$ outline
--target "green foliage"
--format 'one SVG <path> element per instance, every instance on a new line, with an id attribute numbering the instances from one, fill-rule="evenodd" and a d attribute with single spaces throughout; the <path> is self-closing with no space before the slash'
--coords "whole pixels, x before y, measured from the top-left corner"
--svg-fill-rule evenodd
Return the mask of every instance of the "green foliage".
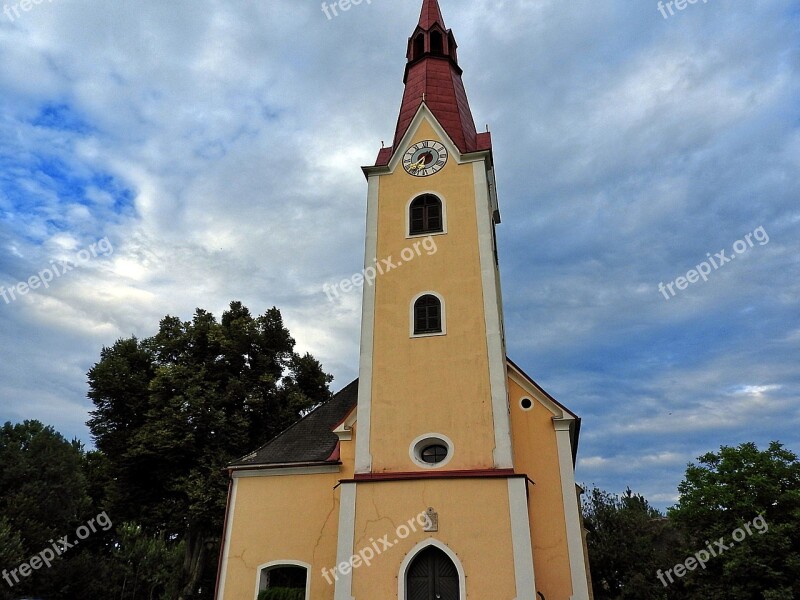
<path id="1" fill-rule="evenodd" d="M 589 533 L 587 539 L 595 598 L 599 600 L 661 600 L 669 597 L 655 575 L 658 568 L 676 563 L 675 556 L 677 533 L 666 518 L 656 509 L 650 506 L 645 498 L 629 489 L 621 497 L 593 488 L 584 499 L 584 511 L 585 525 Z"/>
<path id="2" fill-rule="evenodd" d="M 6 517 L 2 516 L 0 519 L 0 565 L 15 565 L 22 561 L 25 556 L 21 537 L 18 531 L 14 529 Z"/>
<path id="3" fill-rule="evenodd" d="M 276 587 L 261 592 L 258 596 L 258 600 L 305 600 L 305 590 L 288 588 Z"/>
<path id="4" fill-rule="evenodd" d="M 49 544 L 49 540 L 72 530 L 89 516 L 89 499 L 85 492 L 86 484 L 81 466 L 82 448 L 78 442 L 68 442 L 52 428 L 35 421 L 26 421 L 21 424 L 6 423 L 0 431 L 0 512 L 12 525 L 24 541 L 26 553 L 37 551 Z"/>
<path id="5" fill-rule="evenodd" d="M 146 534 L 140 526 L 133 523 L 126 523 L 118 527 L 118 542 L 114 549 L 114 558 L 121 571 L 116 577 L 122 576 L 122 590 L 120 599 L 137 598 L 137 590 L 140 598 L 175 598 L 179 592 L 174 574 L 180 571 L 184 550 L 184 544 L 170 544 L 162 538 Z"/>
<path id="6" fill-rule="evenodd" d="M 0 568 L 13 567 L 21 563 L 25 558 L 25 554 L 22 539 L 19 533 L 8 520 L 4 516 L 0 516 Z M 5 581 L 0 580 L 0 600 L 8 600 L 13 597 L 11 591 L 7 586 Z"/>
<path id="7" fill-rule="evenodd" d="M 731 543 L 733 532 L 762 515 L 769 529 L 763 534 L 751 525 L 752 533 L 709 562 L 706 570 L 693 571 L 685 579 L 687 593 L 697 597 L 739 600 L 800 597 L 800 463 L 797 456 L 775 441 L 763 452 L 753 442 L 736 447 L 722 447 L 718 453 L 709 453 L 699 458 L 699 463 L 688 466 L 685 479 L 679 486 L 681 496 L 678 505 L 670 511 L 670 518 L 687 531 L 686 556 L 706 547 L 707 543 L 722 539 L 727 546 Z"/>
<path id="8" fill-rule="evenodd" d="M 300 357 L 276 307 L 255 319 L 241 303 L 233 302 L 218 322 L 212 314 L 198 308 L 191 322 L 165 316 L 155 337 L 140 341 L 135 338 L 119 341 L 112 347 L 103 349 L 100 360 L 89 373 L 90 397 L 96 407 L 88 424 L 108 464 L 94 460 L 91 479 L 98 485 L 92 496 L 106 495 L 117 520 L 139 523 L 146 534 L 182 544 L 185 552 L 182 568 L 174 570 L 182 588 L 172 599 L 210 597 L 216 572 L 216 557 L 227 495 L 226 464 L 252 451 L 297 420 L 302 411 L 331 398 L 328 385 L 332 379 L 310 355 Z M 205 577 L 202 595 L 195 594 Z"/>
<path id="9" fill-rule="evenodd" d="M 67 441 L 52 428 L 35 421 L 26 421 L 20 424 L 6 423 L 0 430 L 0 530 L 0 568 L 12 570 L 35 554 L 51 546 L 51 540 L 73 533 L 77 527 L 94 515 L 90 499 L 86 492 L 87 484 L 83 469 L 83 449 L 79 443 Z M 66 598 L 63 573 L 69 572 L 74 582 L 80 577 L 79 565 L 83 559 L 84 548 L 77 548 L 57 559 L 49 569 L 42 569 L 16 583 L 12 591 L 3 580 L 0 584 L 0 598 L 14 598 L 29 592 L 54 598 Z"/>

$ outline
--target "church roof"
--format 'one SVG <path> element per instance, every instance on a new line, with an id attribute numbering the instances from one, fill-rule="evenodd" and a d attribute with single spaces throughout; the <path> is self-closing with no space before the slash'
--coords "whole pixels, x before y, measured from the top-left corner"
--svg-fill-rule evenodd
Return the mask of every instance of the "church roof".
<path id="1" fill-rule="evenodd" d="M 339 437 L 334 431 L 357 406 L 359 380 L 356 379 L 333 396 L 331 400 L 321 405 L 295 423 L 254 452 L 230 464 L 231 469 L 244 469 L 258 467 L 283 467 L 297 465 L 337 464 L 339 460 Z M 572 435 L 573 455 L 577 452 L 578 437 L 580 432 L 580 418 L 549 394 L 508 357 L 508 367 L 516 370 L 527 380 L 576 421 L 576 428 Z"/>
<path id="2" fill-rule="evenodd" d="M 356 406 L 358 395 L 358 380 L 355 380 L 336 394 L 331 400 L 318 407 L 253 453 L 229 465 L 230 468 L 238 469 L 266 465 L 284 466 L 292 464 L 327 463 L 338 463 L 337 447 L 339 439 L 333 431 Z"/>
<path id="3" fill-rule="evenodd" d="M 468 153 L 492 148 L 490 134 L 477 132 L 462 79 L 462 71 L 458 64 L 456 40 L 451 30 L 447 29 L 437 0 L 424 0 L 419 22 L 408 43 L 407 63 L 404 80 L 405 87 L 392 147 L 381 150 L 375 166 L 387 166 L 423 102 L 430 110 L 461 153 Z"/>

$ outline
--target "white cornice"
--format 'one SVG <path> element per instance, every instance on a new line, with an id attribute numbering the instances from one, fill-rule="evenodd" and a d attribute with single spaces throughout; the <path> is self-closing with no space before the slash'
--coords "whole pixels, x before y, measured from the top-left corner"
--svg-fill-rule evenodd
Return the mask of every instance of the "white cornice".
<path id="1" fill-rule="evenodd" d="M 269 465 L 258 466 L 260 465 L 250 466 L 236 470 L 232 470 L 231 475 L 234 479 L 252 477 L 269 477 L 295 475 L 309 475 L 331 473 L 337 473 L 341 470 L 339 464 L 331 465 L 317 465 L 277 467 Z"/>
<path id="2" fill-rule="evenodd" d="M 357 418 L 357 408 L 354 408 L 348 415 L 343 422 L 338 425 L 333 431 L 338 437 L 340 441 L 352 441 L 352 430 Z"/>

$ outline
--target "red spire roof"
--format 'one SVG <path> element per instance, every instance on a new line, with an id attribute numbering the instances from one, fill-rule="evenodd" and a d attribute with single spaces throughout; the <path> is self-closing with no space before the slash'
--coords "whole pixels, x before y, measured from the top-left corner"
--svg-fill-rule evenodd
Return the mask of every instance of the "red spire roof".
<path id="1" fill-rule="evenodd" d="M 406 71 L 404 80 L 405 88 L 392 148 L 383 149 L 379 154 L 376 166 L 386 165 L 398 147 L 423 101 L 462 153 L 490 149 L 491 142 L 489 133 L 477 133 L 462 79 L 462 71 L 458 64 L 456 41 L 452 31 L 445 28 L 444 20 L 437 0 L 423 0 L 419 24 L 409 40 Z"/>
<path id="2" fill-rule="evenodd" d="M 438 0 L 424 0 L 420 17 L 419 27 L 424 30 L 429 30 L 434 23 L 438 23 L 442 29 L 446 29 L 439 5 Z"/>

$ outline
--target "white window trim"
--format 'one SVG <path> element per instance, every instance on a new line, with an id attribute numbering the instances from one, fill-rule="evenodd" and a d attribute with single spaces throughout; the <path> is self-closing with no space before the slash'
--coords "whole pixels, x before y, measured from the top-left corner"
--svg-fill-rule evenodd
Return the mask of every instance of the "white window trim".
<path id="1" fill-rule="evenodd" d="M 419 338 L 445 336 L 447 332 L 446 311 L 446 306 L 444 298 L 441 295 L 434 291 L 425 291 L 416 295 L 411 301 L 409 311 L 409 333 L 411 338 Z M 422 297 L 428 295 L 436 297 L 440 301 L 441 309 L 441 318 L 442 332 L 430 333 L 416 334 L 414 330 L 415 322 L 415 314 L 414 310 L 416 302 Z"/>
<path id="2" fill-rule="evenodd" d="M 311 578 L 311 565 L 302 561 L 290 560 L 279 560 L 266 563 L 259 566 L 256 571 L 256 589 L 254 597 L 254 600 L 257 600 L 259 593 L 264 590 L 260 590 L 262 572 L 267 569 L 285 566 L 289 566 L 302 567 L 306 569 L 306 583 L 305 596 L 306 600 L 310 600 Z"/>
<path id="3" fill-rule="evenodd" d="M 438 540 L 433 538 L 429 538 L 417 544 L 406 556 L 401 564 L 398 577 L 398 600 L 407 600 L 406 582 L 408 569 L 413 561 L 419 554 L 422 551 L 430 546 L 434 546 L 445 553 L 454 564 L 458 573 L 459 583 L 459 600 L 467 598 L 466 587 L 466 578 L 464 569 L 457 555 L 446 545 Z"/>
<path id="4" fill-rule="evenodd" d="M 448 436 L 438 433 L 429 433 L 416 437 L 409 446 L 409 455 L 413 463 L 418 466 L 429 470 L 442 468 L 452 460 L 455 452 L 455 447 L 452 441 Z M 446 446 L 448 450 L 448 455 L 442 462 L 433 464 L 424 462 L 420 456 L 423 446 L 432 445 L 437 443 Z"/>
<path id="5" fill-rule="evenodd" d="M 447 233 L 447 202 L 445 198 L 441 193 L 428 190 L 415 193 L 407 202 L 405 210 L 405 219 L 406 223 L 405 227 L 406 239 L 414 239 L 446 235 Z M 425 195 L 432 195 L 438 198 L 442 205 L 442 227 L 442 232 L 414 234 L 410 233 L 411 226 L 410 207 L 414 200 Z"/>

